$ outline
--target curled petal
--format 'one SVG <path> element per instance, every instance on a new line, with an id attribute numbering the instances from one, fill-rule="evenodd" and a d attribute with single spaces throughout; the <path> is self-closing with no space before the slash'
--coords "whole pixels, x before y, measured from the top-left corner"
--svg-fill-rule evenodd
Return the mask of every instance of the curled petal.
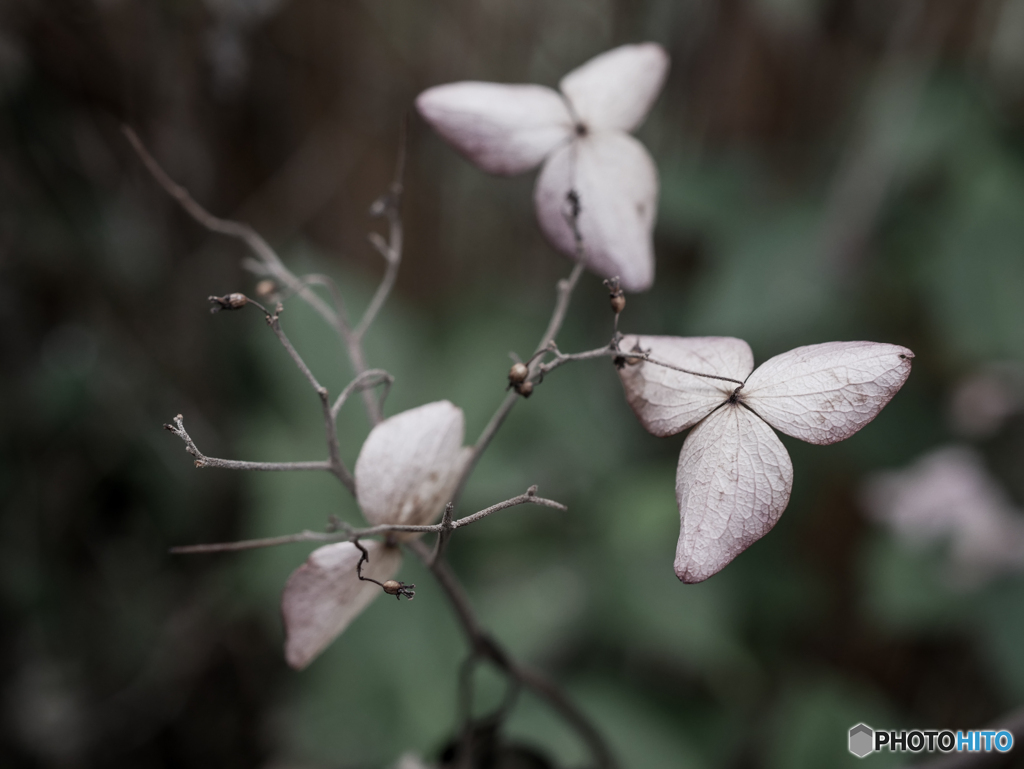
<path id="1" fill-rule="evenodd" d="M 676 490 L 681 519 L 681 527 L 674 570 L 681 581 L 689 583 L 701 582 L 719 571 L 773 527 L 788 504 L 793 476 L 791 460 L 786 450 L 771 428 L 746 408 L 730 402 L 692 429 L 684 444 L 678 465 Z"/>
<path id="2" fill-rule="evenodd" d="M 737 383 L 695 376 L 647 361 L 623 365 L 619 373 L 629 404 L 645 428 L 654 435 L 663 437 L 675 434 L 694 425 L 727 400 L 737 388 Z M 695 372 L 730 378 L 743 382 L 753 369 L 753 357 L 749 345 L 741 339 L 722 337 L 628 336 L 621 341 L 620 349 L 626 352 L 637 349 L 648 352 L 653 360 L 666 363 Z"/>
<path id="3" fill-rule="evenodd" d="M 282 595 L 282 613 L 286 631 L 285 656 L 288 664 L 295 669 L 303 669 L 327 647 L 372 600 L 382 593 L 380 586 L 357 578 L 357 566 L 362 554 L 353 543 L 343 542 L 318 548 L 288 579 Z M 363 543 L 369 554 L 369 562 L 363 565 L 363 574 L 382 582 L 392 578 L 397 572 L 401 562 L 401 552 L 395 547 L 387 547 L 375 540 Z"/>
<path id="4" fill-rule="evenodd" d="M 752 373 L 740 395 L 742 401 L 772 426 L 786 434 L 814 444 L 829 444 L 848 438 L 874 419 L 902 386 L 909 375 L 914 354 L 908 349 L 897 345 L 868 342 L 833 342 L 797 348 L 768 360 Z"/>
<path id="5" fill-rule="evenodd" d="M 579 224 L 587 267 L 596 274 L 608 278 L 618 276 L 624 289 L 633 292 L 646 290 L 652 285 L 654 276 L 652 233 L 656 213 L 658 186 L 657 171 L 649 155 L 640 143 L 627 134 L 609 132 L 589 134 L 554 152 L 544 164 L 535 189 L 535 203 L 540 226 L 551 243 L 566 255 L 575 258 L 576 246 L 573 230 L 567 218 L 567 195 L 573 189 L 579 195 L 580 207 Z"/>
<path id="6" fill-rule="evenodd" d="M 652 43 L 622 46 L 598 55 L 565 76 L 559 86 L 569 100 L 577 116 L 588 128 L 600 130 L 617 130 L 631 132 L 641 124 L 661 89 L 669 67 L 669 56 L 660 45 Z"/>
<path id="7" fill-rule="evenodd" d="M 366 519 L 374 524 L 397 524 L 418 525 L 428 523 L 440 515 L 453 494 L 469 449 L 463 449 L 464 419 L 462 410 L 447 401 L 438 401 L 403 412 L 381 422 L 371 431 L 361 450 L 355 466 L 355 476 L 358 502 Z"/>
<path id="8" fill-rule="evenodd" d="M 440 135 L 477 166 L 488 172 L 504 175 L 515 175 L 536 167 L 555 147 L 571 138 L 573 129 L 572 118 L 562 97 L 552 89 L 536 85 L 513 85 L 468 81 L 433 87 L 421 93 L 416 100 L 418 110 Z"/>

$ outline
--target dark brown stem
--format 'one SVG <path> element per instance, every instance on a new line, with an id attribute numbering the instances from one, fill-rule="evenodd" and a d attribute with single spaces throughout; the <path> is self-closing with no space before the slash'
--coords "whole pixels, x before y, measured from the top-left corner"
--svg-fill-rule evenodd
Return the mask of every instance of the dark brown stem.
<path id="1" fill-rule="evenodd" d="M 443 559 L 434 559 L 432 550 L 419 540 L 405 543 L 423 562 L 431 571 L 444 590 L 454 610 L 471 649 L 471 655 L 489 659 L 511 679 L 532 691 L 548 704 L 577 734 L 586 745 L 592 756 L 596 769 L 615 769 L 618 765 L 610 749 L 597 729 L 583 712 L 553 683 L 537 672 L 523 666 L 516 662 L 501 645 L 482 629 L 472 609 L 469 599 L 454 573 Z"/>

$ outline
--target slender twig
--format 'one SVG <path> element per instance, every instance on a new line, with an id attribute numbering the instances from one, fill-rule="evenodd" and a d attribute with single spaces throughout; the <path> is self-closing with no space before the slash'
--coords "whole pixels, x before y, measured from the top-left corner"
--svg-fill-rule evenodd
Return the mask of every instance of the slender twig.
<path id="1" fill-rule="evenodd" d="M 743 387 L 744 382 L 733 378 L 686 369 L 650 356 L 649 351 L 623 351 L 612 345 L 578 353 L 565 354 L 560 351 L 552 341 L 546 349 L 536 354 L 541 357 L 548 353 L 554 354 L 553 358 L 540 364 L 536 369 L 540 379 L 548 373 L 568 363 L 605 357 L 622 358 L 629 362 L 639 363 L 644 362 L 657 366 L 666 368 L 697 377 L 729 382 Z"/>
<path id="2" fill-rule="evenodd" d="M 428 567 L 444 590 L 453 608 L 471 648 L 471 656 L 488 658 L 508 676 L 539 696 L 573 728 L 592 754 L 597 769 L 614 769 L 617 765 L 611 750 L 597 729 L 558 687 L 538 673 L 515 662 L 499 643 L 484 631 L 476 617 L 465 591 L 445 560 L 433 558 L 432 550 L 423 542 L 416 540 L 406 544 Z"/>
<path id="3" fill-rule="evenodd" d="M 567 510 L 566 506 L 556 501 L 536 496 L 536 486 L 530 488 L 527 492 L 461 518 L 445 523 L 425 525 L 384 524 L 363 528 L 355 528 L 342 523 L 341 531 L 327 532 L 304 531 L 294 534 L 274 537 L 223 543 L 192 545 L 173 548 L 171 552 L 181 554 L 222 552 L 255 549 L 300 542 L 334 542 L 395 533 L 441 533 L 446 527 L 452 530 L 474 523 L 490 515 L 512 507 L 527 504 L 543 506 L 563 511 Z M 316 469 L 330 469 L 323 466 Z"/>
<path id="4" fill-rule="evenodd" d="M 383 385 L 384 389 L 379 399 L 379 407 L 382 408 L 385 400 L 394 381 L 394 377 L 384 370 L 378 369 L 369 369 L 358 376 L 344 388 L 335 401 L 331 408 L 332 418 L 336 419 L 342 407 L 352 392 L 359 391 Z"/>
<path id="5" fill-rule="evenodd" d="M 186 445 L 186 449 L 195 459 L 195 467 L 200 468 L 213 468 L 239 470 L 274 471 L 305 471 L 310 470 L 331 471 L 331 461 L 289 462 L 255 462 L 223 459 L 205 456 L 197 447 L 183 426 L 183 418 L 180 413 L 174 419 L 172 424 L 165 424 L 164 428 L 182 439 Z"/>
<path id="6" fill-rule="evenodd" d="M 394 179 L 387 192 L 377 200 L 371 208 L 371 215 L 387 217 L 389 229 L 387 242 L 377 233 L 371 233 L 369 237 L 370 242 L 386 261 L 387 267 L 381 282 L 359 323 L 354 330 L 354 336 L 361 340 L 388 297 L 394 285 L 403 254 L 403 225 L 401 215 L 401 206 L 406 156 L 406 124 L 403 119 L 401 127 L 398 155 Z"/>
<path id="7" fill-rule="evenodd" d="M 215 217 L 199 204 L 185 188 L 173 181 L 148 151 L 134 130 L 123 124 L 122 130 L 139 158 L 156 181 L 194 220 L 210 231 L 239 239 L 247 245 L 257 258 L 255 273 L 272 277 L 284 287 L 304 300 L 335 330 L 344 346 L 357 376 L 368 369 L 360 341 L 349 325 L 340 295 L 329 281 L 317 280 L 318 276 L 303 280 L 289 270 L 262 236 L 247 224 Z M 369 390 L 362 390 L 364 405 L 370 422 L 375 425 L 383 419 L 377 400 Z M 335 309 L 309 286 L 309 282 L 322 282 L 330 288 L 335 299 Z"/>
<path id="8" fill-rule="evenodd" d="M 472 452 L 460 479 L 456 500 L 480 458 L 520 397 L 517 393 L 511 392 L 505 398 L 487 424 L 473 447 Z M 537 348 L 538 352 L 545 350 L 559 331 L 563 322 L 574 290 L 584 269 L 584 263 L 579 260 L 568 277 L 559 281 L 557 287 L 557 297 L 555 307 L 547 328 Z M 539 367 L 539 360 L 534 360 L 531 366 L 530 376 L 535 375 Z"/>

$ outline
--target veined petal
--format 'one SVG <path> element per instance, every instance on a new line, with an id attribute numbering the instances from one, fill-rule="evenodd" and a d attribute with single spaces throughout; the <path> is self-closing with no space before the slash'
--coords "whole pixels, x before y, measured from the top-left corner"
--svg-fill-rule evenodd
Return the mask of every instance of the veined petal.
<path id="1" fill-rule="evenodd" d="M 598 55 L 565 76 L 560 83 L 560 88 L 569 100 L 577 117 L 590 129 L 605 130 L 610 129 L 631 132 L 642 123 L 662 87 L 669 65 L 669 57 L 663 48 L 655 42 L 622 46 Z"/>
<path id="2" fill-rule="evenodd" d="M 403 412 L 387 419 L 375 426 L 365 441 L 355 465 L 355 477 L 358 502 L 366 519 L 374 524 L 396 524 L 419 525 L 428 523 L 440 515 L 453 494 L 468 451 L 463 449 L 464 419 L 462 410 L 447 401 L 437 401 Z"/>
<path id="3" fill-rule="evenodd" d="M 645 428 L 654 435 L 661 437 L 672 435 L 689 428 L 727 400 L 738 387 L 737 383 L 695 376 L 646 361 L 624 365 L 619 373 L 629 404 Z M 741 339 L 722 337 L 628 336 L 621 341 L 620 349 L 626 352 L 638 349 L 649 352 L 652 359 L 695 372 L 744 381 L 753 369 L 753 356 L 748 344 Z"/>
<path id="4" fill-rule="evenodd" d="M 353 543 L 344 542 L 325 546 L 313 551 L 305 563 L 293 572 L 287 582 L 282 595 L 282 613 L 286 631 L 285 654 L 288 664 L 295 669 L 303 669 L 325 649 L 382 591 L 379 585 L 358 579 L 356 567 L 362 555 Z M 392 578 L 397 572 L 401 562 L 401 553 L 397 547 L 388 547 L 377 541 L 366 541 L 363 545 L 368 550 L 369 560 L 363 567 L 363 574 L 382 582 Z"/>
<path id="5" fill-rule="evenodd" d="M 681 528 L 674 569 L 680 580 L 689 583 L 700 582 L 715 574 L 773 527 L 788 504 L 793 476 L 791 460 L 782 443 L 767 424 L 747 409 L 737 404 L 727 404 L 696 426 L 686 439 L 679 459 L 676 490 L 681 519 Z"/>
<path id="6" fill-rule="evenodd" d="M 914 354 L 908 349 L 897 345 L 868 342 L 833 342 L 797 348 L 768 360 L 753 372 L 740 394 L 740 399 L 773 427 L 786 434 L 814 444 L 829 444 L 848 438 L 874 419 L 902 386 L 909 375 Z"/>
<path id="7" fill-rule="evenodd" d="M 563 99 L 555 90 L 537 85 L 513 85 L 467 81 L 433 87 L 421 93 L 416 100 L 416 106 L 423 117 L 453 146 L 481 169 L 495 174 L 515 175 L 535 167 L 554 149 L 573 135 L 573 120 Z"/>
<path id="8" fill-rule="evenodd" d="M 567 195 L 571 189 L 578 193 L 580 204 L 579 226 L 588 269 L 605 278 L 619 276 L 623 289 L 633 292 L 646 290 L 652 285 L 654 276 L 652 233 L 657 207 L 658 179 L 653 161 L 640 143 L 627 134 L 616 132 L 590 133 L 554 152 L 544 164 L 535 189 L 535 201 L 538 220 L 545 235 L 556 248 L 573 259 L 577 255 L 574 235 L 566 216 L 568 210 Z"/>

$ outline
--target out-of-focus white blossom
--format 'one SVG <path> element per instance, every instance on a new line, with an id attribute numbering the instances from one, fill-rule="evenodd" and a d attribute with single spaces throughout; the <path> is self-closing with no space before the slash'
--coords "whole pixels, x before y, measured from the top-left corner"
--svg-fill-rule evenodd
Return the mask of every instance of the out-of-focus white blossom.
<path id="1" fill-rule="evenodd" d="M 923 546 L 945 540 L 949 542 L 949 552 L 953 567 L 959 577 L 972 580 L 983 579 L 1001 571 L 1024 568 L 1024 514 L 1014 507 L 1004 490 L 986 468 L 982 457 L 977 451 L 967 446 L 953 445 L 931 451 L 905 469 L 876 473 L 867 480 L 862 491 L 862 504 L 872 518 L 890 527 L 900 538 L 914 546 Z"/>
<path id="2" fill-rule="evenodd" d="M 560 92 L 540 85 L 511 85 L 471 81 L 436 86 L 421 93 L 416 102 L 419 111 L 444 138 L 482 170 L 503 175 L 521 174 L 544 162 L 535 187 L 535 205 L 539 224 L 552 245 L 573 259 L 576 255 L 576 239 L 568 218 L 567 194 L 574 189 L 581 203 L 578 225 L 586 250 L 586 267 L 606 278 L 618 276 L 625 291 L 644 291 L 652 286 L 654 275 L 652 232 L 656 215 L 658 188 L 657 172 L 647 150 L 630 135 L 642 122 L 661 89 L 670 62 L 665 51 L 655 43 L 622 46 L 599 55 L 566 75 L 560 82 Z"/>
<path id="3" fill-rule="evenodd" d="M 998 432 L 1009 417 L 1018 412 L 1024 407 L 1024 367 L 1017 363 L 1002 362 L 989 364 L 963 378 L 955 387 L 949 405 L 949 416 L 951 425 L 956 432 L 968 438 L 986 438 Z"/>

